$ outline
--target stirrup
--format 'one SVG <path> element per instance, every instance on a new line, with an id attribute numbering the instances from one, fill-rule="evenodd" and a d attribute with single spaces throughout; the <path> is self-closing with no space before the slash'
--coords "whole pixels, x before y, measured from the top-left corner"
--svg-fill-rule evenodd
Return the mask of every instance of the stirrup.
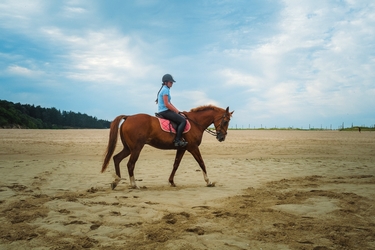
<path id="1" fill-rule="evenodd" d="M 174 146 L 179 147 L 185 147 L 188 143 L 188 142 L 180 140 L 174 140 Z"/>

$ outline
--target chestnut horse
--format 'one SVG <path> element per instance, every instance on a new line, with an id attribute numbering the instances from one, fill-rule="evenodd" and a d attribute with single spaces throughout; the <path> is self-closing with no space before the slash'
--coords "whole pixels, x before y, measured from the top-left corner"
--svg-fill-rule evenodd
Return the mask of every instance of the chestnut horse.
<path id="1" fill-rule="evenodd" d="M 112 156 L 115 150 L 118 136 L 118 132 L 120 129 L 120 135 L 124 149 L 113 157 L 116 173 L 116 177 L 111 186 L 113 190 L 121 179 L 120 166 L 120 162 L 125 158 L 130 155 L 127 165 L 131 188 L 138 188 L 135 181 L 134 172 L 135 164 L 144 145 L 147 144 L 159 149 L 175 149 L 177 150 L 173 167 L 169 180 L 170 186 L 176 186 L 174 182 L 174 176 L 178 168 L 182 158 L 186 150 L 190 152 L 198 163 L 203 172 L 204 179 L 208 186 L 213 186 L 208 177 L 205 165 L 200 152 L 199 147 L 202 140 L 203 132 L 213 123 L 216 131 L 215 133 L 217 140 L 221 142 L 225 140 L 230 119 L 233 113 L 229 111 L 229 106 L 226 110 L 212 105 L 208 105 L 195 108 L 188 112 L 183 112 L 191 124 L 191 130 L 182 136 L 189 144 L 185 147 L 175 147 L 173 142 L 175 135 L 162 130 L 159 123 L 158 118 L 146 114 L 124 115 L 117 116 L 111 123 L 109 135 L 109 140 L 106 153 L 101 172 L 105 171 Z M 119 125 L 122 120 L 126 120 L 121 125 L 119 130 Z"/>

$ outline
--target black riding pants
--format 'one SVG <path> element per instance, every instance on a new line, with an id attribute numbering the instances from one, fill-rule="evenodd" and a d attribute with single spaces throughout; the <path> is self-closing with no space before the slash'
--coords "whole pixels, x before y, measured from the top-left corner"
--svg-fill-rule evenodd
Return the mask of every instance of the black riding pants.
<path id="1" fill-rule="evenodd" d="M 176 140 L 180 140 L 182 136 L 183 131 L 186 125 L 186 121 L 185 117 L 170 110 L 166 110 L 158 113 L 160 114 L 165 118 L 176 123 L 177 125 L 176 136 Z"/>

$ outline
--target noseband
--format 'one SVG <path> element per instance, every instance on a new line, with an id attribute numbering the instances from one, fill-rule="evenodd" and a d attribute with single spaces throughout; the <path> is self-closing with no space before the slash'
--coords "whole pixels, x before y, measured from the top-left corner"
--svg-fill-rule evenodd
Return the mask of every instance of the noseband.
<path id="1" fill-rule="evenodd" d="M 214 132 L 213 136 L 214 135 L 216 136 L 222 133 L 222 128 L 224 124 L 225 120 L 224 122 L 224 118 L 226 118 L 226 114 L 225 114 L 221 117 L 221 121 L 219 127 L 219 131 L 215 125 L 215 122 L 220 119 L 219 117 L 216 121 L 215 119 L 213 123 L 215 127 L 215 130 L 217 131 L 219 132 Z M 222 134 L 226 135 L 228 133 L 226 132 Z M 206 131 L 208 130 L 207 128 Z"/>
<path id="2" fill-rule="evenodd" d="M 226 115 L 225 113 L 222 117 L 217 119 L 213 121 L 214 126 L 215 126 L 215 131 L 209 129 L 207 127 L 205 130 L 207 133 L 213 136 L 216 136 L 223 132 L 221 132 L 224 121 L 224 119 L 226 116 Z M 220 119 L 222 119 L 220 123 L 219 128 L 221 130 L 218 130 L 216 126 L 215 125 L 215 122 L 219 120 Z M 187 119 L 188 119 L 194 123 L 201 127 L 204 127 L 195 121 L 191 119 L 187 117 Z M 218 131 L 220 132 L 215 132 Z M 226 132 L 225 135 L 227 134 Z"/>

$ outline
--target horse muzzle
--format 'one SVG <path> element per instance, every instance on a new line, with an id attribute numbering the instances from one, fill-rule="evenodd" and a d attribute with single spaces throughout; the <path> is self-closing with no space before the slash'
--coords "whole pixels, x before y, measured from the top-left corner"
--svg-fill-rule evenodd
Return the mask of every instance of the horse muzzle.
<path id="1" fill-rule="evenodd" d="M 218 132 L 216 137 L 219 142 L 223 142 L 225 140 L 226 136 L 227 135 L 220 132 Z"/>

